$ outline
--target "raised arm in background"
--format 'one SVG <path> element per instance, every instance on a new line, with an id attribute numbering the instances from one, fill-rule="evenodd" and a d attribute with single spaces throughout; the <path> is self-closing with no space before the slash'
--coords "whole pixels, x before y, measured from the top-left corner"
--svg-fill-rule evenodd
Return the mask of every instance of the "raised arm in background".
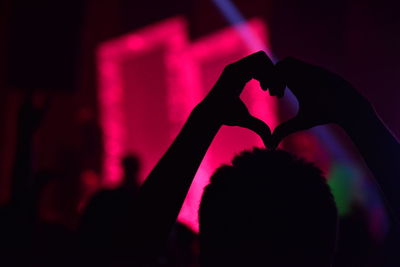
<path id="1" fill-rule="evenodd" d="M 23 198 L 27 192 L 32 174 L 32 145 L 35 134 L 43 117 L 45 110 L 42 108 L 36 106 L 33 102 L 33 93 L 27 93 L 19 111 L 17 120 L 15 157 L 12 170 L 11 185 L 11 196 L 10 198 L 11 202 L 18 201 Z"/>
<path id="2" fill-rule="evenodd" d="M 342 127 L 356 146 L 379 185 L 397 222 L 400 214 L 400 144 L 379 118 L 370 103 L 349 83 L 337 75 L 319 67 L 292 58 L 288 58 L 276 64 L 277 71 L 288 87 L 295 95 L 299 102 L 299 110 L 297 116 L 276 128 L 273 134 L 275 146 L 286 136 L 297 131 L 329 123 L 334 123 Z"/>
<path id="3" fill-rule="evenodd" d="M 398 247 L 400 243 L 400 229 L 399 225 L 400 211 L 400 144 L 380 119 L 371 105 L 352 85 L 337 75 L 319 67 L 311 65 L 293 58 L 289 58 L 279 62 L 276 66 L 277 71 L 289 88 L 295 95 L 299 102 L 299 111 L 297 116 L 276 128 L 273 134 L 273 142 L 275 147 L 286 136 L 297 131 L 328 123 L 334 123 L 340 126 L 347 134 L 357 148 L 374 177 L 383 194 L 391 219 L 391 223 L 385 244 L 384 261 L 382 266 L 389 267 L 399 266 Z"/>
<path id="4" fill-rule="evenodd" d="M 2 266 L 27 266 L 32 259 L 28 256 L 31 250 L 36 216 L 36 191 L 33 187 L 32 148 L 35 134 L 38 129 L 46 111 L 46 105 L 41 105 L 42 103 L 35 104 L 33 94 L 33 92 L 28 92 L 25 96 L 17 117 L 16 141 L 15 154 L 12 169 L 10 195 L 10 199 L 6 205 L 0 208 L 0 246 L 4 250 L 1 259 Z"/>

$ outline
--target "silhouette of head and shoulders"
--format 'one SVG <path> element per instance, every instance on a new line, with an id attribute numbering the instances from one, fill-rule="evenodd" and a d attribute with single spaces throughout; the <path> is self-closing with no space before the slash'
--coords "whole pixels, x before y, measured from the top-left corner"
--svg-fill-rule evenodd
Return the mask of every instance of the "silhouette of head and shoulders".
<path id="1" fill-rule="evenodd" d="M 210 184 L 205 188 L 199 211 L 201 258 L 202 267 L 221 266 L 258 266 L 287 267 L 291 266 L 324 267 L 331 266 L 336 241 L 337 225 L 337 209 L 331 192 L 320 170 L 313 165 L 282 150 L 273 151 L 258 149 L 248 152 L 244 152 L 234 158 L 231 165 L 226 165 L 219 168 L 211 178 Z"/>
<path id="2" fill-rule="evenodd" d="M 132 211 L 136 203 L 136 199 L 139 186 L 138 179 L 138 175 L 140 168 L 140 163 L 138 157 L 132 154 L 128 154 L 120 161 L 123 169 L 123 175 L 121 183 L 117 188 L 111 189 L 105 189 L 98 192 L 90 199 L 83 213 L 81 221 L 81 230 L 88 233 L 93 233 L 94 237 L 100 234 L 101 238 L 106 238 L 107 232 L 111 234 L 110 229 L 115 229 L 127 219 L 127 216 L 133 213 Z"/>

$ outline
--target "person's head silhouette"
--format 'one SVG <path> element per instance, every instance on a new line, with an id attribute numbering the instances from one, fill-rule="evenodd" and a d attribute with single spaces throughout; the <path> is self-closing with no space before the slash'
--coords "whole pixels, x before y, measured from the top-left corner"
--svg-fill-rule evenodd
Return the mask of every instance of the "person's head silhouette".
<path id="1" fill-rule="evenodd" d="M 138 157 L 134 154 L 128 154 L 123 157 L 121 162 L 123 169 L 124 175 L 122 185 L 125 187 L 137 189 L 139 186 L 139 180 L 138 182 L 140 167 L 140 161 Z"/>
<path id="2" fill-rule="evenodd" d="M 313 165 L 295 157 L 284 151 L 271 151 L 259 149 L 255 149 L 251 152 L 244 152 L 233 159 L 231 166 L 221 166 L 211 178 L 211 182 L 205 189 L 200 206 L 199 214 L 201 252 L 201 260 L 202 266 L 286 266 L 294 266 L 321 267 L 330 266 L 335 248 L 337 227 L 337 211 L 334 199 L 326 182 L 319 169 Z"/>

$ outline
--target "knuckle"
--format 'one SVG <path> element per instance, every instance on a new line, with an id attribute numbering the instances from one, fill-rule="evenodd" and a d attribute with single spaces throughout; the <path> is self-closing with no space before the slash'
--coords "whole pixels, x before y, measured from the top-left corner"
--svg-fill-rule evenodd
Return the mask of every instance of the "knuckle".
<path id="1" fill-rule="evenodd" d="M 238 70 L 238 64 L 236 63 L 230 63 L 232 64 L 227 64 L 229 65 L 225 66 L 224 71 L 224 73 L 232 74 L 236 74 Z"/>

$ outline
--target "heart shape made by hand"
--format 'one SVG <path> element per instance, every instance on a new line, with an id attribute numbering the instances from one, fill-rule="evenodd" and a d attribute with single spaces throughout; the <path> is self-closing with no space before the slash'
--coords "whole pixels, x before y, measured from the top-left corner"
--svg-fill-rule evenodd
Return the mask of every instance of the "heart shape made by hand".
<path id="1" fill-rule="evenodd" d="M 223 81 L 226 88 L 237 88 L 240 94 L 244 87 L 244 84 L 253 79 L 258 81 L 262 90 L 264 91 L 268 91 L 270 95 L 280 98 L 283 97 L 286 84 L 270 59 L 264 51 L 259 51 L 236 62 L 228 66 L 227 76 L 226 80 L 236 84 L 225 85 L 230 84 Z M 229 115 L 234 119 L 231 121 L 225 121 L 226 124 L 240 126 L 251 130 L 261 137 L 266 147 L 270 149 L 275 149 L 278 144 L 273 142 L 275 141 L 268 125 L 268 124 L 260 119 L 249 114 L 246 106 L 239 98 L 233 98 L 235 109 L 234 113 Z"/>
<path id="2" fill-rule="evenodd" d="M 361 119 L 374 112 L 369 102 L 348 82 L 338 75 L 320 67 L 292 58 L 287 58 L 273 65 L 268 57 L 262 52 L 258 58 L 265 61 L 255 60 L 251 66 L 243 66 L 251 69 L 254 78 L 260 82 L 260 85 L 263 90 L 268 90 L 271 96 L 283 97 L 286 85 L 298 100 L 299 106 L 297 114 L 292 118 L 278 125 L 268 138 L 266 134 L 261 135 L 266 146 L 271 149 L 275 149 L 283 138 L 293 133 L 311 128 L 315 126 L 332 123 L 344 126 Z M 256 117 L 251 120 L 258 120 Z M 252 130 L 257 128 L 248 128 Z M 264 66 L 268 66 L 267 70 Z M 252 55 L 257 55 L 259 52 Z"/>
<path id="3" fill-rule="evenodd" d="M 369 103 L 346 81 L 339 76 L 324 69 L 293 58 L 283 60 L 274 65 L 265 52 L 260 51 L 231 64 L 226 67 L 214 87 L 200 105 L 210 118 L 219 123 L 246 128 L 254 132 L 260 136 L 268 148 L 275 149 L 281 140 L 292 133 L 319 125 L 330 123 L 335 123 L 342 125 L 349 122 L 349 117 L 359 118 L 371 109 Z M 270 95 L 281 98 L 287 85 L 299 101 L 299 112 L 292 118 L 276 127 L 273 134 L 265 122 L 251 115 L 246 106 L 239 97 L 246 83 L 252 79 L 258 80 L 262 90 L 268 91 Z M 358 108 L 354 112 L 354 107 Z"/>

